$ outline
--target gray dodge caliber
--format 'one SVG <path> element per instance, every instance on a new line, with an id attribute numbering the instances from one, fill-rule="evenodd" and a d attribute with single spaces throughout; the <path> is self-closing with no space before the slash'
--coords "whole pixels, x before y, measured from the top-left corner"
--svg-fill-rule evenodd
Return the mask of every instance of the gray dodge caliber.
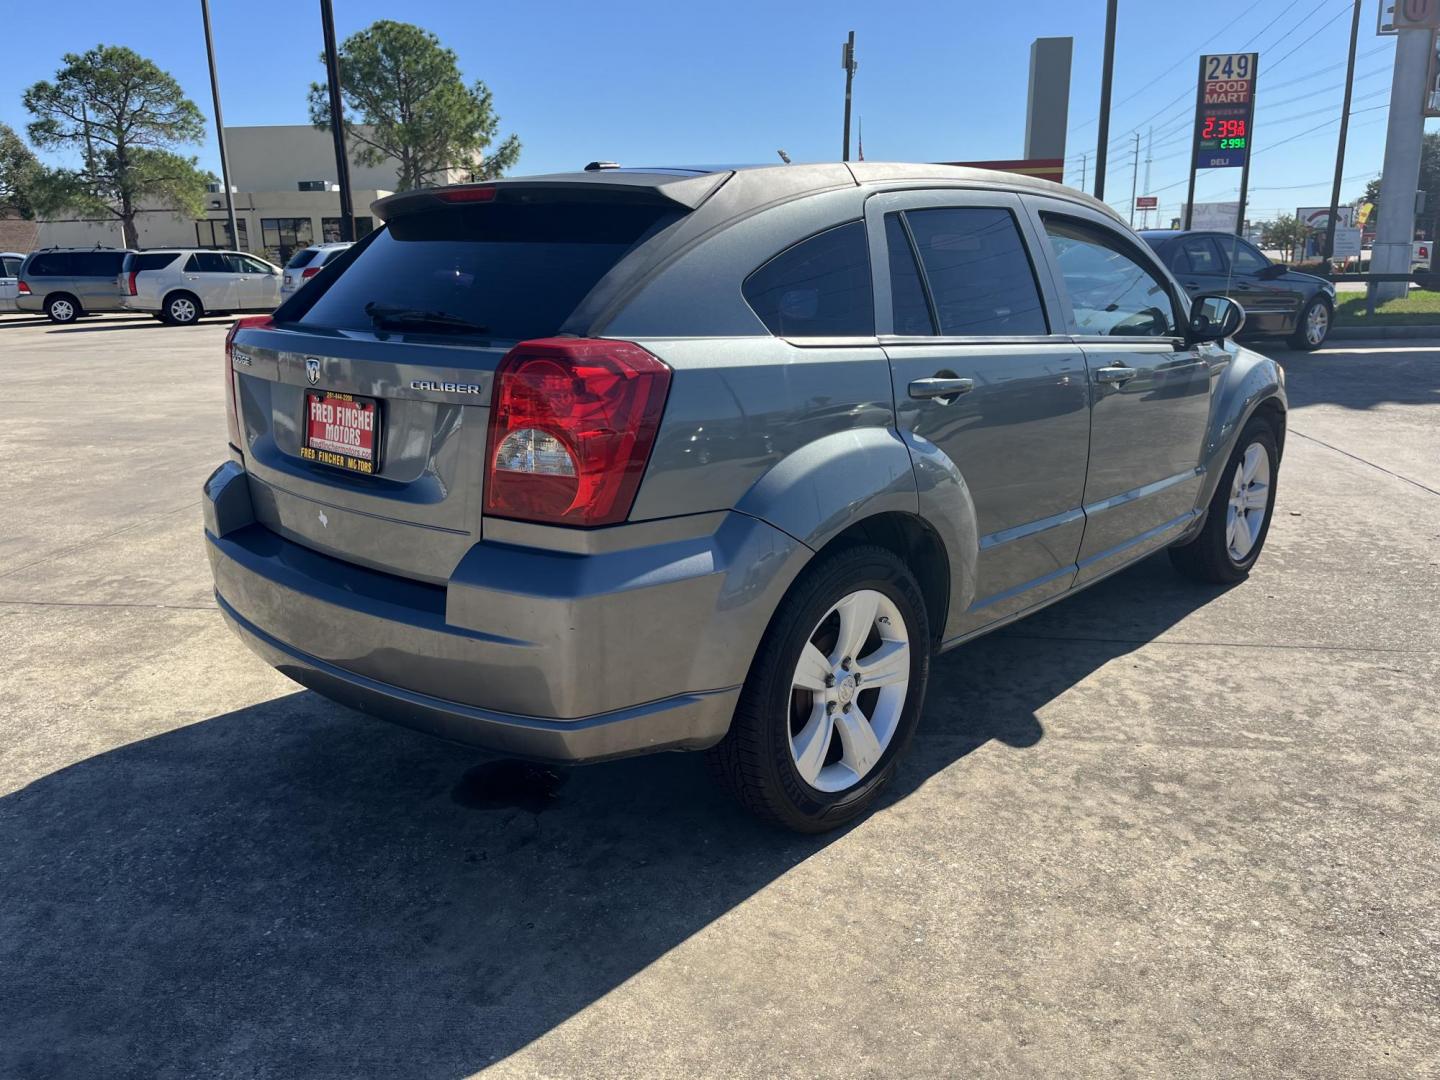
<path id="1" fill-rule="evenodd" d="M 1191 303 L 1154 254 L 1102 202 L 1042 180 L 947 166 L 862 163 L 747 168 L 614 168 L 395 194 L 374 204 L 383 223 L 269 316 L 241 319 L 226 342 L 230 456 L 205 483 L 205 535 L 221 611 L 250 648 L 302 685 L 359 710 L 496 753 L 569 763 L 667 750 L 706 750 L 718 778 L 753 812 L 796 830 L 823 831 L 863 813 L 895 770 L 921 716 L 931 657 L 1087 586 L 1164 547 L 1184 574 L 1221 583 L 1245 578 L 1266 539 L 1287 423 L 1283 373 L 1273 361 L 1232 343 L 1245 313 L 1223 296 Z"/>

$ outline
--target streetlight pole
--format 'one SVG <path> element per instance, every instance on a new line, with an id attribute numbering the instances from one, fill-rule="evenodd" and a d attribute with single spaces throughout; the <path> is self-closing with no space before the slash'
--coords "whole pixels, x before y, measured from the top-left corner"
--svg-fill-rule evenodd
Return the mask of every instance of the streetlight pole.
<path id="1" fill-rule="evenodd" d="M 1134 228 L 1135 206 L 1136 198 L 1138 191 L 1138 174 L 1140 143 L 1141 138 L 1138 129 L 1134 134 L 1134 141 L 1132 167 L 1132 194 L 1130 202 L 1129 221 L 1130 226 Z"/>
<path id="2" fill-rule="evenodd" d="M 212 34 L 208 0 L 201 0 L 202 17 L 214 108 L 214 118 L 217 136 L 230 240 L 230 245 L 238 251 L 240 246 L 232 188 L 228 166 L 228 159 Z"/>
<path id="3" fill-rule="evenodd" d="M 1095 187 L 1094 194 L 1097 199 L 1104 199 L 1107 150 L 1113 76 L 1115 37 L 1118 0 L 1107 0 L 1107 10 L 1100 104 L 1098 139 L 1095 170 Z"/>
<path id="4" fill-rule="evenodd" d="M 340 240 L 351 243 L 356 239 L 354 213 L 344 132 L 344 124 L 338 52 L 336 45 L 332 1 L 320 0 L 324 39 L 331 130 L 334 143 L 341 210 Z"/>
<path id="5" fill-rule="evenodd" d="M 853 77 L 858 66 L 855 60 L 855 33 L 852 29 L 842 50 L 842 65 L 846 72 L 844 107 L 843 161 L 850 161 L 850 138 Z"/>

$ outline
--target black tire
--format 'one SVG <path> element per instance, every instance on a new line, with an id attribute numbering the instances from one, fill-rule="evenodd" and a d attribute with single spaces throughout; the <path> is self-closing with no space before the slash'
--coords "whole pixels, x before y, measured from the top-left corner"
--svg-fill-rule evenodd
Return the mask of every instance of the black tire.
<path id="1" fill-rule="evenodd" d="M 203 306 L 198 298 L 193 293 L 178 291 L 166 296 L 162 304 L 161 319 L 168 325 L 191 325 L 198 321 L 205 314 Z"/>
<path id="2" fill-rule="evenodd" d="M 1232 584 L 1246 578 L 1262 551 L 1272 519 L 1279 474 L 1279 455 L 1274 428 L 1262 417 L 1254 416 L 1245 426 L 1222 472 L 1209 505 L 1204 527 L 1189 542 L 1169 548 L 1169 555 L 1175 568 L 1187 576 L 1210 583 Z M 1264 517 L 1252 546 L 1243 559 L 1233 558 L 1227 538 L 1232 485 L 1236 470 L 1251 445 L 1259 445 L 1268 458 L 1270 476 Z"/>
<path id="3" fill-rule="evenodd" d="M 905 563 L 887 548 L 857 545 L 822 556 L 795 581 L 773 618 L 754 658 L 727 737 L 706 753 L 712 774 L 748 811 L 769 822 L 806 834 L 831 830 L 865 813 L 890 778 L 916 727 L 924 699 L 931 655 L 930 630 L 924 601 L 917 582 Z M 911 648 L 909 683 L 894 733 L 876 764 L 854 786 L 838 792 L 820 791 L 801 778 L 790 749 L 793 679 L 800 656 L 819 623 L 839 600 L 860 589 L 877 590 L 893 603 L 903 619 Z"/>
<path id="4" fill-rule="evenodd" d="M 1321 295 L 1317 295 L 1307 302 L 1302 309 L 1299 320 L 1288 342 L 1291 348 L 1300 351 L 1312 351 L 1323 346 L 1327 340 L 1333 321 L 1333 308 L 1328 299 Z M 1317 340 L 1311 341 L 1309 326 L 1313 311 L 1318 308 L 1324 310 L 1324 322 L 1323 329 Z"/>
<path id="5" fill-rule="evenodd" d="M 73 322 L 85 313 L 76 297 L 61 293 L 47 297 L 45 304 L 45 312 L 50 321 L 59 324 L 67 324 Z"/>

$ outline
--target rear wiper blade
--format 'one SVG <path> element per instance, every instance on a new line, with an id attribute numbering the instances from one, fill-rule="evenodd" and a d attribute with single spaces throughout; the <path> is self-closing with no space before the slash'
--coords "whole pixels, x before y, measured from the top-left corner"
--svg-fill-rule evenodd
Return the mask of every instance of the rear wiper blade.
<path id="1" fill-rule="evenodd" d="M 430 327 L 435 329 L 481 333 L 488 332 L 489 328 L 458 316 L 440 310 L 430 310 L 383 304 L 372 301 L 365 305 L 364 310 L 378 328 Z"/>

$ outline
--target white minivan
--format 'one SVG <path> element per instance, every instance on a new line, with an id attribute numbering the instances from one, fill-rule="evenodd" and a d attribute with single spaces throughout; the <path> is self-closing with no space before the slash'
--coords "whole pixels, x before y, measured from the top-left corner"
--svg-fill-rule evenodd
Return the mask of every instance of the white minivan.
<path id="1" fill-rule="evenodd" d="M 124 310 L 151 313 L 167 323 L 181 325 L 195 322 L 203 316 L 239 312 L 270 312 L 280 303 L 281 268 L 244 252 L 191 249 L 172 249 L 129 253 L 117 279 Z"/>
<path id="2" fill-rule="evenodd" d="M 0 252 L 0 313 L 16 312 L 18 308 L 17 302 L 19 269 L 24 260 L 24 254 L 8 252 Z"/>

